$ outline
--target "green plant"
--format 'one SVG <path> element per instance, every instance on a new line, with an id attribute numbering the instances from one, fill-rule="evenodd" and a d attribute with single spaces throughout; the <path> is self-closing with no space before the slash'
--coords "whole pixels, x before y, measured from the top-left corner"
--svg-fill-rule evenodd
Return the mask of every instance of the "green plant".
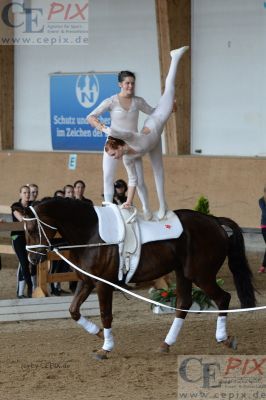
<path id="1" fill-rule="evenodd" d="M 204 214 L 210 214 L 209 206 L 209 202 L 207 198 L 203 196 L 201 196 L 198 200 L 198 201 L 194 209 L 195 210 Z"/>
<path id="2" fill-rule="evenodd" d="M 152 289 L 150 292 L 150 298 L 155 301 L 175 307 L 176 295 L 176 285 L 171 285 L 169 289 L 168 290 L 164 289 Z M 212 302 L 210 298 L 199 288 L 195 286 L 195 287 L 192 288 L 192 301 L 198 304 L 201 310 L 204 309 L 208 308 L 212 306 Z M 225 282 L 220 278 L 219 277 L 216 281 L 219 286 L 222 286 Z M 152 304 L 151 307 L 153 308 L 155 305 Z"/>

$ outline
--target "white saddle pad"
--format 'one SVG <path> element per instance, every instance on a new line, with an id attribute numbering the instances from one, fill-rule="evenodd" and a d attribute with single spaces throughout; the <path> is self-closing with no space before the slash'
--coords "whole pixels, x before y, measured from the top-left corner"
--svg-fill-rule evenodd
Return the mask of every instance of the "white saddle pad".
<path id="1" fill-rule="evenodd" d="M 182 234 L 183 228 L 179 219 L 176 214 L 172 211 L 168 211 L 164 220 L 159 221 L 145 221 L 138 213 L 137 219 L 139 226 L 140 233 L 141 239 L 141 244 L 153 241 L 164 240 L 170 239 L 177 238 Z"/>
<path id="2" fill-rule="evenodd" d="M 108 202 L 108 206 L 103 207 L 93 206 L 96 212 L 98 217 L 99 229 L 99 234 L 103 241 L 107 243 L 112 243 L 117 244 L 125 240 L 125 225 L 123 221 L 119 207 L 116 205 Z"/>
<path id="3" fill-rule="evenodd" d="M 132 216 L 132 211 L 127 209 L 123 209 L 116 205 L 109 203 L 104 207 L 94 207 L 98 217 L 99 223 L 99 234 L 103 241 L 107 243 L 118 244 L 120 257 L 119 276 L 119 280 L 122 280 L 123 274 L 127 274 L 126 279 L 127 284 L 134 274 L 139 263 L 139 259 L 141 250 L 141 244 L 153 241 L 172 239 L 177 238 L 182 234 L 183 230 L 181 223 L 179 219 L 174 212 L 168 211 L 165 219 L 161 221 L 145 221 L 138 213 L 129 224 L 127 222 Z"/>

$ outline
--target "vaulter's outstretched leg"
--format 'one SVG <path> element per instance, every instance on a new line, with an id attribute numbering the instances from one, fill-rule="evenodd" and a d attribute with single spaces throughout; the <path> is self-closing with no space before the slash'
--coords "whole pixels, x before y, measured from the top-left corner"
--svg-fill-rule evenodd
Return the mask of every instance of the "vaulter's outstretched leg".
<path id="1" fill-rule="evenodd" d="M 168 73 L 165 82 L 165 87 L 163 95 L 162 95 L 156 108 L 151 115 L 159 118 L 163 126 L 170 116 L 173 109 L 175 97 L 175 82 L 177 70 L 178 65 L 180 60 L 183 55 L 189 48 L 187 45 L 178 49 L 172 50 L 170 53 L 171 57 L 171 61 Z"/>

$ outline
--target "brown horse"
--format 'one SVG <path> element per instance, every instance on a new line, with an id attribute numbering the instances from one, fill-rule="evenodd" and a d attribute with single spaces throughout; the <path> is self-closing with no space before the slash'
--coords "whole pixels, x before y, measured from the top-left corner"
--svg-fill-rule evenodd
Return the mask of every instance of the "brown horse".
<path id="1" fill-rule="evenodd" d="M 188 310 L 192 303 L 192 283 L 196 284 L 215 302 L 219 310 L 227 310 L 229 306 L 231 295 L 216 284 L 216 276 L 226 257 L 233 276 L 237 292 L 242 308 L 255 306 L 255 298 L 251 272 L 246 258 L 242 231 L 232 219 L 209 216 L 190 210 L 178 210 L 174 213 L 179 217 L 183 227 L 183 232 L 179 238 L 175 239 L 152 242 L 142 245 L 140 260 L 138 268 L 130 282 L 136 283 L 153 280 L 175 270 L 177 293 L 176 306 L 179 310 L 167 335 L 160 347 L 162 351 L 168 351 L 170 346 L 174 344 L 187 314 L 184 310 Z M 45 255 L 44 248 L 49 251 L 49 245 L 57 230 L 69 245 L 78 245 L 102 243 L 98 230 L 98 218 L 94 208 L 85 202 L 69 199 L 56 198 L 42 202 L 35 206 L 33 212 L 29 208 L 25 216 L 32 219 L 25 220 L 26 240 L 29 246 L 35 245 L 35 253 L 29 252 L 30 261 L 37 264 Z M 82 274 L 78 273 L 82 281 L 78 286 L 70 308 L 71 317 L 86 329 L 89 333 L 97 335 L 105 340 L 102 349 L 98 351 L 98 358 L 106 358 L 108 353 L 113 349 L 114 344 L 111 327 L 112 321 L 112 299 L 113 287 Z M 71 249 L 71 260 L 83 270 L 108 281 L 117 284 L 119 259 L 118 246 L 111 244 L 106 246 L 84 247 Z M 80 308 L 95 286 L 98 294 L 103 331 L 92 322 L 80 315 Z M 217 321 L 216 340 L 230 346 L 232 342 L 226 331 L 226 311 L 219 314 Z M 228 235 L 222 225 L 229 227 L 232 234 Z"/>

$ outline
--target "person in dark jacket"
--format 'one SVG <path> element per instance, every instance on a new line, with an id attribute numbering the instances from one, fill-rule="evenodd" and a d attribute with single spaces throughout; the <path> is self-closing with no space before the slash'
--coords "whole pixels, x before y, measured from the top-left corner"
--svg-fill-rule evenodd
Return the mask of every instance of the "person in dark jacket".
<path id="1" fill-rule="evenodd" d="M 29 262 L 27 253 L 26 248 L 26 242 L 24 230 L 19 231 L 11 231 L 12 244 L 19 261 L 18 276 L 18 289 L 17 294 L 18 298 L 25 298 L 24 293 L 25 285 L 27 285 L 27 297 L 32 297 L 32 293 L 33 285 L 36 280 L 36 269 L 34 270 L 33 275 L 34 278 L 32 280 L 31 273 L 31 266 Z M 30 199 L 30 189 L 27 185 L 23 185 L 20 189 L 19 193 L 20 197 L 19 201 L 12 204 L 11 207 L 12 218 L 14 222 L 23 222 L 23 216 L 21 212 L 21 208 L 24 209 L 31 204 Z"/>
<path id="2" fill-rule="evenodd" d="M 126 193 L 128 189 L 127 184 L 123 179 L 118 179 L 114 184 L 114 192 L 113 203 L 118 205 L 122 205 L 127 200 L 127 196 Z"/>
<path id="3" fill-rule="evenodd" d="M 259 199 L 259 204 L 261 211 L 261 232 L 263 236 L 263 237 L 266 244 L 266 185 L 264 188 L 264 196 Z M 258 273 L 264 273 L 266 270 L 266 249 L 265 251 L 262 264 L 259 268 L 258 271 Z"/>

